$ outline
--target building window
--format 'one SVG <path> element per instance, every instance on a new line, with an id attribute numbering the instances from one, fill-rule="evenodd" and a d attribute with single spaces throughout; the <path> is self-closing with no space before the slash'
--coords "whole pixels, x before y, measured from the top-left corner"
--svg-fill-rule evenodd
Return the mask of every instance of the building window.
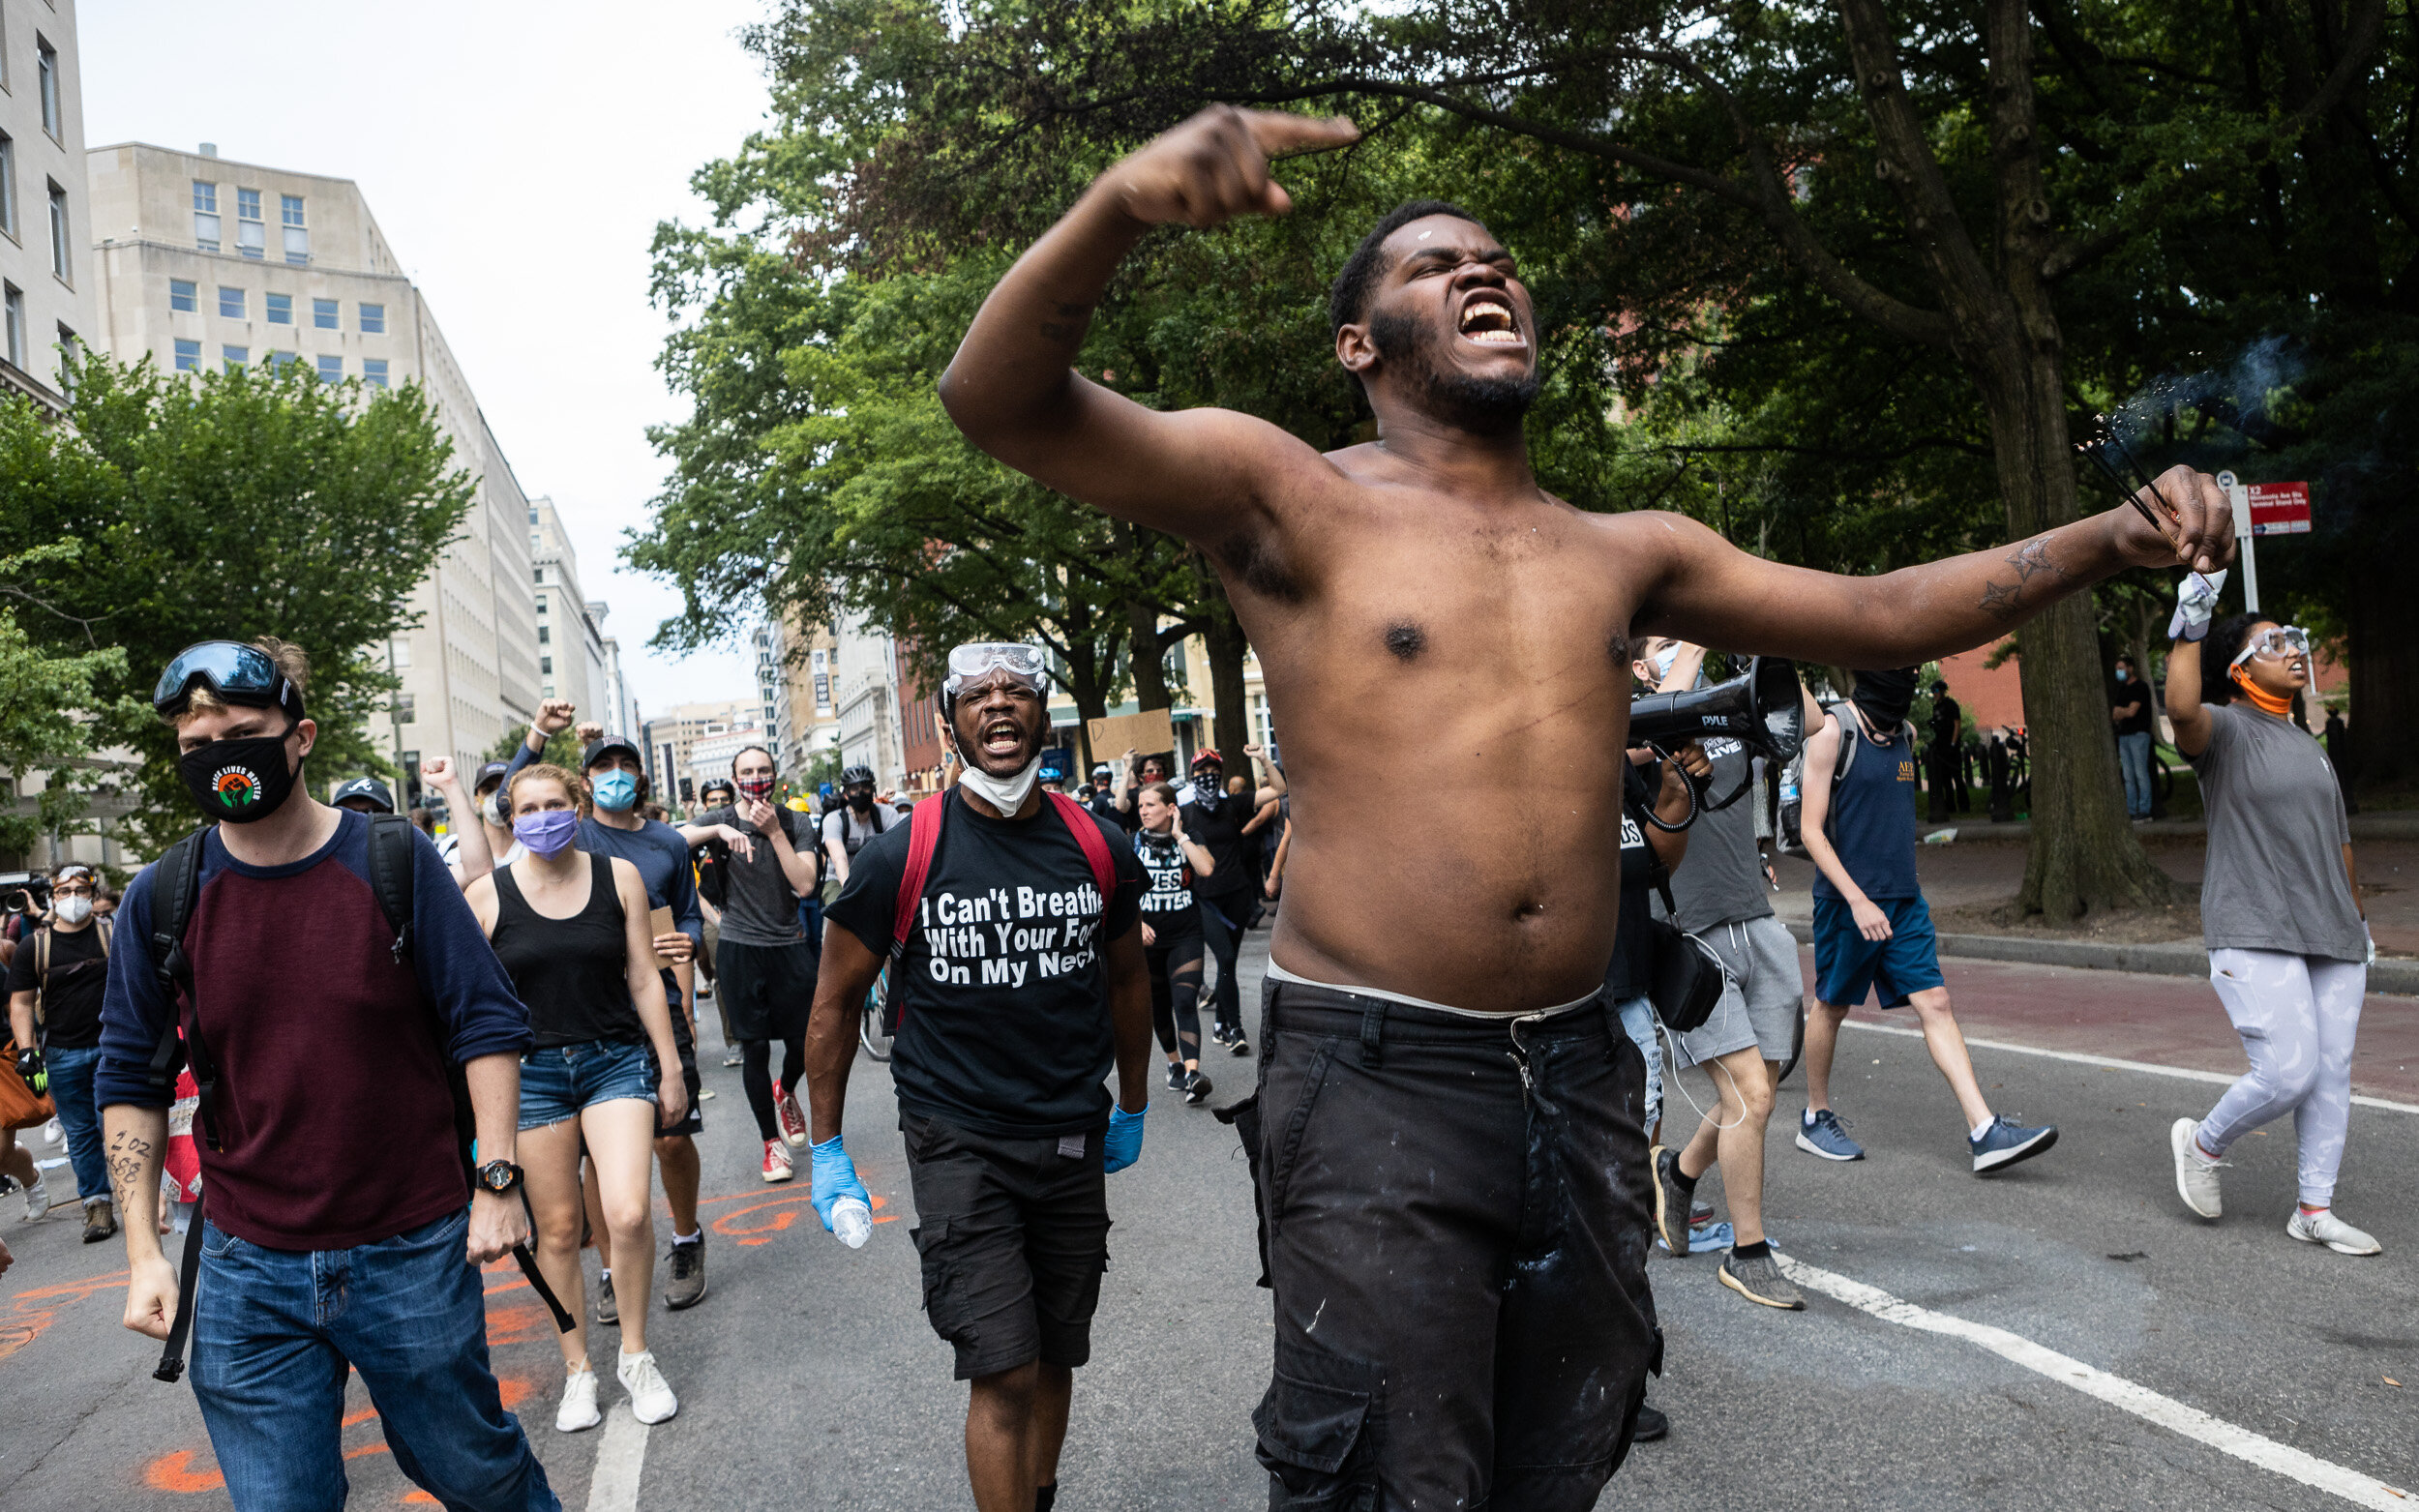
<path id="1" fill-rule="evenodd" d="M 265 228 L 262 218 L 260 191 L 238 188 L 238 219 L 237 249 L 242 257 L 256 260 L 263 258 L 265 253 Z"/>
<path id="2" fill-rule="evenodd" d="M 551 627 L 541 624 L 538 628 L 538 640 L 540 644 L 547 644 L 551 642 Z"/>
<path id="3" fill-rule="evenodd" d="M 247 346 L 227 344 L 223 346 L 223 363 L 229 371 L 243 369 L 249 363 L 249 352 Z"/>
<path id="4" fill-rule="evenodd" d="M 300 196 L 281 195 L 282 213 L 282 230 L 285 262 L 292 264 L 307 264 L 310 260 L 309 235 L 305 221 L 303 200 Z"/>
<path id="5" fill-rule="evenodd" d="M 365 302 L 359 305 L 359 329 L 364 334 L 384 334 L 386 328 L 383 303 L 375 304 Z"/>
<path id="6" fill-rule="evenodd" d="M 52 263 L 54 275 L 64 282 L 71 282 L 69 255 L 69 223 L 67 193 L 53 181 L 47 185 Z"/>
<path id="7" fill-rule="evenodd" d="M 247 293 L 243 288 L 221 285 L 219 289 L 219 313 L 223 318 L 247 319 Z"/>
<path id="8" fill-rule="evenodd" d="M 388 362 L 383 359 L 365 359 L 363 366 L 363 380 L 369 385 L 383 389 L 388 387 Z"/>
<path id="9" fill-rule="evenodd" d="M 542 697 L 550 698 L 553 697 L 556 690 L 551 682 L 542 687 Z"/>
<path id="10" fill-rule="evenodd" d="M 58 61 L 54 47 L 37 34 L 37 53 L 41 113 L 44 130 L 56 140 L 62 140 L 58 80 Z"/>
<path id="11" fill-rule="evenodd" d="M 408 669 L 412 665 L 409 641 L 402 639 L 390 640 L 390 665 L 393 669 Z"/>
<path id="12" fill-rule="evenodd" d="M 321 355 L 316 358 L 317 375 L 322 382 L 329 383 L 341 382 L 343 375 L 343 361 L 341 356 Z"/>
<path id="13" fill-rule="evenodd" d="M 59 372 L 62 391 L 73 397 L 76 370 L 82 355 L 80 341 L 73 330 L 64 324 L 57 326 L 58 344 L 62 350 Z"/>
<path id="14" fill-rule="evenodd" d="M 15 164 L 13 139 L 4 133 L 0 133 L 0 230 L 15 238 L 18 234 L 16 200 L 15 190 Z"/>
<path id="15" fill-rule="evenodd" d="M 170 280 L 170 307 L 173 311 L 197 312 L 197 290 L 194 281 Z"/>
<path id="16" fill-rule="evenodd" d="M 552 659 L 548 656 L 541 656 L 541 674 L 551 676 L 552 672 Z"/>
<path id="17" fill-rule="evenodd" d="M 292 296 L 285 294 L 271 292 L 264 295 L 265 311 L 268 323 L 293 325 Z"/>
<path id="18" fill-rule="evenodd" d="M 221 221 L 218 211 L 217 186 L 211 182 L 196 180 L 192 182 L 194 232 L 197 249 L 215 253 L 221 250 Z"/>
<path id="19" fill-rule="evenodd" d="M 332 299 L 314 299 L 313 301 L 313 315 L 314 328 L 328 330 L 340 330 L 339 302 Z"/>
<path id="20" fill-rule="evenodd" d="M 414 724 L 416 715 L 415 704 L 415 696 L 408 694 L 397 694 L 394 698 L 394 723 L 399 724 Z"/>
<path id="21" fill-rule="evenodd" d="M 0 305 L 5 307 L 5 354 L 8 362 L 21 370 L 25 361 L 25 315 L 22 292 L 12 284 L 0 284 Z"/>
<path id="22" fill-rule="evenodd" d="M 536 598 L 536 611 L 542 615 L 546 613 L 549 608 L 548 597 L 540 593 Z"/>
<path id="23" fill-rule="evenodd" d="M 531 507 L 528 512 L 528 522 L 533 525 L 539 524 L 539 512 L 535 507 Z"/>
<path id="24" fill-rule="evenodd" d="M 174 370 L 182 372 L 198 371 L 200 368 L 201 346 L 200 341 L 179 339 L 174 341 Z"/>
<path id="25" fill-rule="evenodd" d="M 298 360 L 298 353 L 272 349 L 267 356 L 274 375 L 284 376 Z"/>

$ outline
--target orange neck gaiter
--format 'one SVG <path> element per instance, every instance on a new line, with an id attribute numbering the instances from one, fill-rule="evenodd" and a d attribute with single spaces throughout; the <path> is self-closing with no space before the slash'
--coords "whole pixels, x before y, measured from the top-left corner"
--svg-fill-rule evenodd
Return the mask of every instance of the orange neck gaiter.
<path id="1" fill-rule="evenodd" d="M 2290 697 L 2279 697 L 2260 689 L 2246 676 L 2240 666 L 2229 668 L 2229 676 L 2256 707 L 2275 717 L 2288 718 L 2290 713 Z"/>

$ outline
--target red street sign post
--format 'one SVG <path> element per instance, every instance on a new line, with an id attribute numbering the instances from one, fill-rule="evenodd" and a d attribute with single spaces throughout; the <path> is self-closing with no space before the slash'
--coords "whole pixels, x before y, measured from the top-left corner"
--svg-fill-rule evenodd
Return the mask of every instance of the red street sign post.
<path id="1" fill-rule="evenodd" d="M 2231 503 L 2242 571 L 2246 611 L 2255 612 L 2260 608 L 2255 547 L 2255 537 L 2306 533 L 2312 529 L 2310 491 L 2306 481 L 2244 486 L 2230 470 L 2217 475 Z"/>

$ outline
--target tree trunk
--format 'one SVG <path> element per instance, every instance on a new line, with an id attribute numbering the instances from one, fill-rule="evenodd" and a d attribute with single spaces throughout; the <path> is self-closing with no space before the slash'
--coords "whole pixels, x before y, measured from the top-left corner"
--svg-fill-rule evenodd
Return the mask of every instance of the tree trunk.
<path id="1" fill-rule="evenodd" d="M 1229 609 L 1222 602 L 1204 629 L 1205 647 L 1211 673 L 1214 742 L 1228 773 L 1249 775 L 1251 770 L 1242 748 L 1251 741 L 1243 664 L 1249 643 Z"/>
<path id="2" fill-rule="evenodd" d="M 2419 596 L 2410 591 L 2405 560 L 2400 552 L 2352 553 L 2347 641 L 2350 664 L 2350 705 L 2346 718 L 2354 759 L 2346 783 L 2371 784 L 2389 782 L 2410 771 L 2414 739 L 2419 741 Z"/>
<path id="3" fill-rule="evenodd" d="M 2064 597 L 2025 624 L 2019 667 L 2031 763 L 2029 851 L 2018 909 L 2063 922 L 2090 911 L 2164 905 L 2173 898 L 2173 881 L 2144 853 L 2124 811 L 2122 786 L 2101 667 L 2096 607 L 2087 589 Z M 2020 541 L 2077 518 L 2075 462 L 2069 440 L 2060 356 L 2053 339 L 2012 342 L 1974 367 L 1987 413 L 2010 533 Z M 2045 309 L 2024 323 L 2039 331 L 2049 318 Z"/>
<path id="4" fill-rule="evenodd" d="M 1159 637 L 1157 608 L 1139 601 L 1129 601 L 1126 607 L 1130 629 L 1130 662 L 1138 713 L 1172 707 L 1172 700 L 1165 674 L 1164 651 Z"/>

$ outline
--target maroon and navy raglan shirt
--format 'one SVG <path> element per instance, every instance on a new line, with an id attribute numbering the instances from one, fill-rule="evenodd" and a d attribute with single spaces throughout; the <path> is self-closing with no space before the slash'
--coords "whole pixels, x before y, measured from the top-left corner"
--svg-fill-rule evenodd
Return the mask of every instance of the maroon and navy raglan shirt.
<path id="1" fill-rule="evenodd" d="M 216 1151 L 196 1137 L 208 1221 L 231 1235 L 276 1250 L 328 1250 L 382 1241 L 459 1210 L 469 1200 L 454 1133 L 447 1063 L 531 1046 L 527 1014 L 432 841 L 413 830 L 413 948 L 401 964 L 393 956 L 394 934 L 368 881 L 368 818 L 345 810 L 335 837 L 313 856 L 280 867 L 237 863 L 214 829 L 202 842 L 199 896 L 185 937 L 195 1001 L 186 1006 L 220 1071 Z M 171 1089 L 151 1085 L 147 1066 L 172 1012 L 157 982 L 152 946 L 155 867 L 137 875 L 122 898 L 105 998 L 96 1105 L 167 1106 Z"/>

